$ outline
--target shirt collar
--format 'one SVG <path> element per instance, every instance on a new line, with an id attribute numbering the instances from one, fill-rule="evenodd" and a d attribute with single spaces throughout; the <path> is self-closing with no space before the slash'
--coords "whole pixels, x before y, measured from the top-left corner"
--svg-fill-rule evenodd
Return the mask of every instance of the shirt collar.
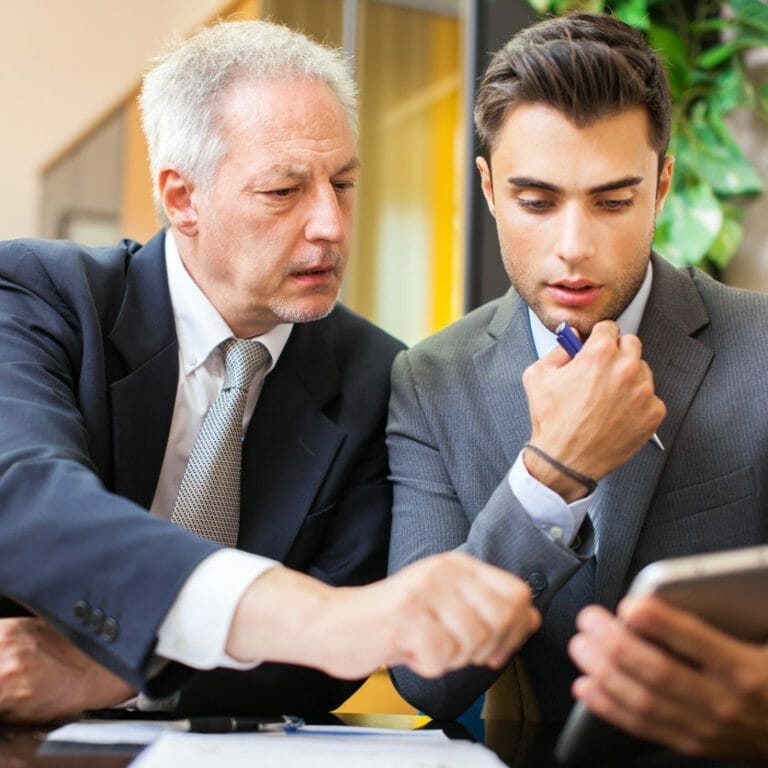
<path id="1" fill-rule="evenodd" d="M 616 320 L 622 334 L 637 334 L 640 326 L 652 285 L 653 275 L 652 265 L 649 259 L 645 276 L 639 289 L 630 303 Z M 556 335 L 547 329 L 532 310 L 528 308 L 529 321 L 537 354 L 539 358 L 549 353 L 557 344 Z"/>
<path id="2" fill-rule="evenodd" d="M 224 341 L 234 335 L 230 328 L 189 274 L 183 264 L 170 228 L 165 235 L 165 256 L 171 301 L 184 374 L 188 375 L 206 362 L 210 355 Z M 282 323 L 256 338 L 270 351 L 272 361 L 267 373 L 274 368 L 287 342 L 293 327 L 293 323 Z"/>

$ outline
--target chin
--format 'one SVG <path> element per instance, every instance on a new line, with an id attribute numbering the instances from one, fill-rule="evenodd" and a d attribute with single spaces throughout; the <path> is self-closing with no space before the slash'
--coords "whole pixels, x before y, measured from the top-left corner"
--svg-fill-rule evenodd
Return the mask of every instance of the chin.
<path id="1" fill-rule="evenodd" d="M 282 323 L 301 323 L 310 322 L 321 319 L 328 316 L 333 311 L 339 297 L 335 296 L 320 302 L 317 297 L 312 301 L 289 303 L 278 303 L 272 308 L 275 315 Z"/>

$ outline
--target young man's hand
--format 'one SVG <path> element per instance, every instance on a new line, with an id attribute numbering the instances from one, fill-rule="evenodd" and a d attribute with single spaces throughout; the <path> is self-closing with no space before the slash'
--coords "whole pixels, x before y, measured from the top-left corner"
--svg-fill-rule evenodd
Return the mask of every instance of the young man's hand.
<path id="1" fill-rule="evenodd" d="M 626 598 L 620 605 L 618 618 L 595 606 L 586 607 L 577 618 L 578 632 L 570 642 L 569 650 L 572 658 L 585 674 L 574 682 L 573 694 L 602 718 L 637 736 L 658 743 L 682 754 L 724 759 L 768 759 L 768 646 L 741 642 L 711 627 L 689 613 L 673 608 L 654 597 Z"/>
<path id="2" fill-rule="evenodd" d="M 559 346 L 528 368 L 523 376 L 532 424 L 530 442 L 563 464 L 592 479 L 598 480 L 628 460 L 648 442 L 666 414 L 666 406 L 655 394 L 651 369 L 641 357 L 641 343 L 637 336 L 620 334 L 618 325 L 612 321 L 602 321 L 596 324 L 581 350 L 572 360 Z M 529 473 L 569 502 L 587 494 L 584 487 L 559 471 L 531 451 L 527 451 L 524 460 Z"/>

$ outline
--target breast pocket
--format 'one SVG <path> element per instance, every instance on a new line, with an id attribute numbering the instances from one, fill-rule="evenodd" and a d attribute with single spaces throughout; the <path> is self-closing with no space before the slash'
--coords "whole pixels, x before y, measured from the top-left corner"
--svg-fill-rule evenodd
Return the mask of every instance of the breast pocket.
<path id="1" fill-rule="evenodd" d="M 711 511 L 726 508 L 755 496 L 756 486 L 752 466 L 735 469 L 716 477 L 657 494 L 652 503 L 652 515 L 647 520 L 647 524 L 659 524 L 696 516 Z"/>
<path id="2" fill-rule="evenodd" d="M 710 551 L 715 551 L 764 543 L 768 536 L 768 517 L 760 506 L 752 467 L 744 467 L 704 481 L 658 494 L 654 499 L 645 520 L 643 531 L 634 556 L 639 565 L 658 559 Z"/>
<path id="3" fill-rule="evenodd" d="M 312 509 L 307 515 L 284 562 L 285 565 L 301 570 L 307 570 L 323 541 L 326 527 L 338 502 L 335 501 L 318 509 Z"/>

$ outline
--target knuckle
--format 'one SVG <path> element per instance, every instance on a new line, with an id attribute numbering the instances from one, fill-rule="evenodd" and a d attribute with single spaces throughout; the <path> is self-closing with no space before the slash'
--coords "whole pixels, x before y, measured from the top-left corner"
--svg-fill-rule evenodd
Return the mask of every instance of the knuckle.
<path id="1" fill-rule="evenodd" d="M 2 678 L 7 681 L 22 678 L 26 675 L 27 667 L 25 660 L 19 654 L 12 652 L 4 659 L 2 667 Z"/>
<path id="2" fill-rule="evenodd" d="M 408 620 L 412 621 L 420 616 L 423 612 L 424 608 L 423 599 L 418 585 L 409 585 L 408 589 L 402 591 L 399 597 L 397 613 Z"/>
<path id="3" fill-rule="evenodd" d="M 632 356 L 624 355 L 617 360 L 614 366 L 614 375 L 620 386 L 629 386 L 636 383 L 636 392 L 646 397 L 648 396 L 648 381 L 641 376 L 640 360 Z"/>
<path id="4" fill-rule="evenodd" d="M 590 339 L 593 352 L 599 356 L 607 356 L 612 354 L 617 350 L 615 339 L 606 334 L 601 334 L 595 335 L 593 329 L 593 333 Z"/>
<path id="5" fill-rule="evenodd" d="M 650 716 L 653 716 L 657 710 L 657 704 L 656 697 L 648 689 L 642 688 L 636 695 L 633 705 L 636 713 L 640 716 L 641 720 L 644 720 Z"/>
<path id="6" fill-rule="evenodd" d="M 674 683 L 674 671 L 671 665 L 667 662 L 662 660 L 654 663 L 648 664 L 645 673 L 646 678 L 653 687 L 659 689 L 667 689 Z"/>
<path id="7" fill-rule="evenodd" d="M 638 399 L 644 402 L 652 401 L 655 396 L 655 390 L 653 382 L 645 377 L 637 384 L 636 391 Z"/>
<path id="8" fill-rule="evenodd" d="M 764 679 L 763 676 L 756 672 L 756 668 L 749 666 L 735 669 L 732 676 L 732 685 L 741 696 L 747 699 L 768 699 L 768 680 Z"/>
<path id="9" fill-rule="evenodd" d="M 703 755 L 707 741 L 705 737 L 702 733 L 691 731 L 684 731 L 679 733 L 678 742 L 674 745 L 677 751 L 686 757 L 697 757 Z"/>
<path id="10" fill-rule="evenodd" d="M 747 714 L 748 710 L 743 699 L 736 696 L 719 697 L 714 703 L 713 712 L 715 722 L 723 726 L 729 726 L 737 723 Z"/>

